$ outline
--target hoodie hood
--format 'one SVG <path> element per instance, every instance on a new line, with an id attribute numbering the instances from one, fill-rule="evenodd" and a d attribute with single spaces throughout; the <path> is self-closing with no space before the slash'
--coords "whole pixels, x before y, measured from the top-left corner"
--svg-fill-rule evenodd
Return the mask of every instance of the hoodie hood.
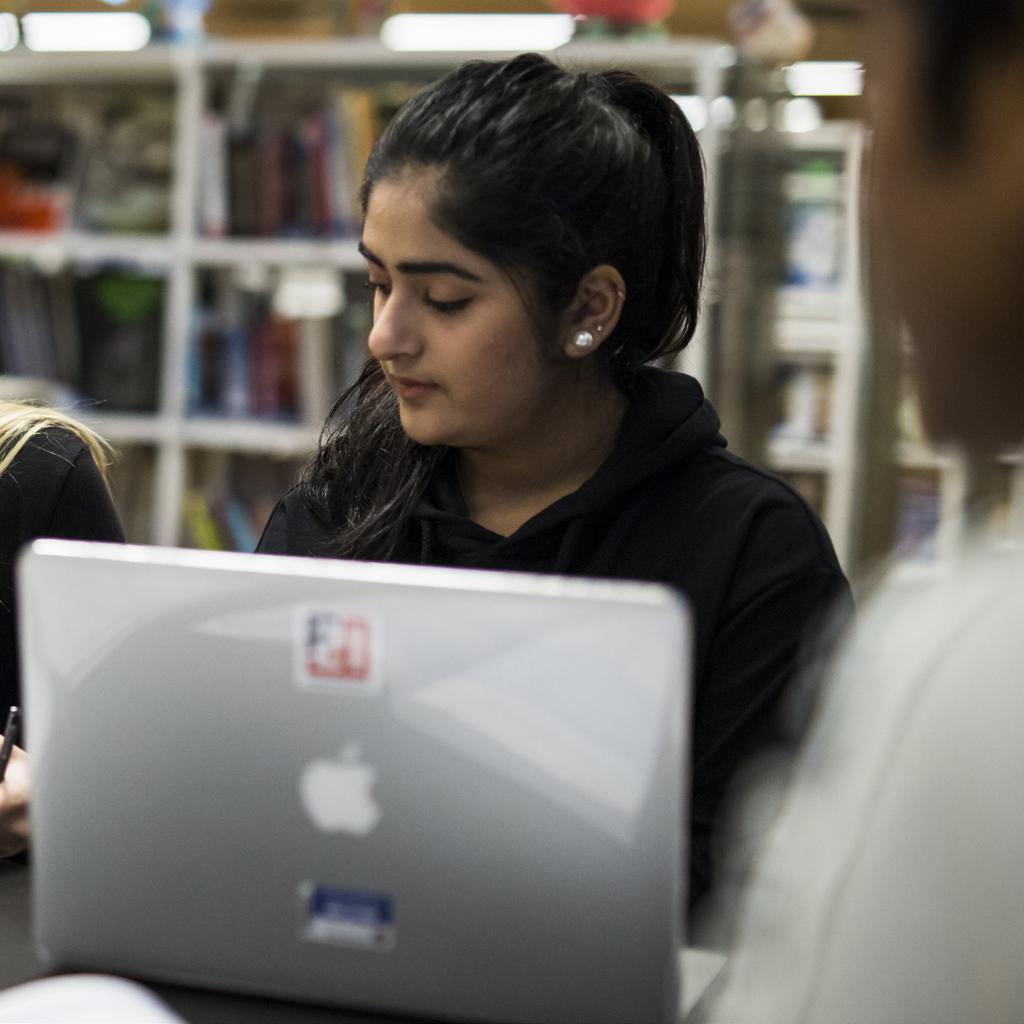
<path id="1" fill-rule="evenodd" d="M 683 374 L 644 366 L 638 374 L 616 447 L 595 474 L 583 485 L 531 518 L 509 537 L 502 537 L 471 521 L 459 486 L 453 452 L 440 466 L 418 506 L 415 517 L 420 536 L 418 561 L 425 563 L 499 568 L 512 567 L 528 571 L 568 572 L 574 564 L 576 551 L 587 544 L 588 520 L 599 519 L 603 509 L 617 505 L 639 486 L 708 447 L 727 445 L 719 432 L 720 420 L 695 379 Z"/>

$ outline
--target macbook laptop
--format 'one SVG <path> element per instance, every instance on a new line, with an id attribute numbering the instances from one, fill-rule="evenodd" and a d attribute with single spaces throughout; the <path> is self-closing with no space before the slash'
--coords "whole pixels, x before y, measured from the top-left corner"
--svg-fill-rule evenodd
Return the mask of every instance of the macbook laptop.
<path id="1" fill-rule="evenodd" d="M 27 737 L 34 768 L 33 919 L 38 950 L 51 965 L 439 1019 L 522 1024 L 661 1024 L 678 1019 L 690 625 L 681 599 L 661 586 L 457 570 L 39 540 L 20 559 L 19 580 Z"/>

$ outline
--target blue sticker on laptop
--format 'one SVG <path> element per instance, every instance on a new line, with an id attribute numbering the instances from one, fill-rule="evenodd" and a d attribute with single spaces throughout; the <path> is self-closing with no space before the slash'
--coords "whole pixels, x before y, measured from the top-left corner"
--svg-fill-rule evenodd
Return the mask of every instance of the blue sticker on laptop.
<path id="1" fill-rule="evenodd" d="M 303 917 L 301 937 L 307 941 L 387 953 L 395 948 L 396 930 L 392 901 L 388 896 L 378 893 L 339 889 L 306 882 L 299 887 L 300 906 Z"/>
<path id="2" fill-rule="evenodd" d="M 305 606 L 297 609 L 295 645 L 296 681 L 300 687 L 324 693 L 374 695 L 381 693 L 383 683 L 383 648 L 380 621 L 377 617 L 355 609 Z"/>

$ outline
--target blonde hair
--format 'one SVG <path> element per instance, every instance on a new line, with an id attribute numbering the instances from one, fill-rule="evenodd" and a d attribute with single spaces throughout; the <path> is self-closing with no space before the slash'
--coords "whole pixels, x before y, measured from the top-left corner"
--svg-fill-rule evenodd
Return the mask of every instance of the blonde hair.
<path id="1" fill-rule="evenodd" d="M 105 483 L 109 486 L 107 469 L 112 460 L 113 451 L 110 445 L 94 431 L 69 415 L 41 404 L 0 400 L 0 476 L 4 473 L 31 438 L 43 431 L 55 427 L 64 429 L 76 435 L 85 443 Z"/>

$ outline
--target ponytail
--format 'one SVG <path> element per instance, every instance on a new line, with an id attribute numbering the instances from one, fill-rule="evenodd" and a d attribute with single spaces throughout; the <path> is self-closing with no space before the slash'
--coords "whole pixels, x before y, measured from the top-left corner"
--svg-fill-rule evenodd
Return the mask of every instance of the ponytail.
<path id="1" fill-rule="evenodd" d="M 649 145 L 650 153 L 647 180 L 660 189 L 665 201 L 646 227 L 652 234 L 646 252 L 659 254 L 648 301 L 628 303 L 624 315 L 648 318 L 650 347 L 634 353 L 637 365 L 663 358 L 683 349 L 693 337 L 698 321 L 706 253 L 705 188 L 704 162 L 697 137 L 679 106 L 662 90 L 628 72 L 612 71 L 596 76 L 606 83 L 612 101 L 631 116 L 636 129 Z"/>

